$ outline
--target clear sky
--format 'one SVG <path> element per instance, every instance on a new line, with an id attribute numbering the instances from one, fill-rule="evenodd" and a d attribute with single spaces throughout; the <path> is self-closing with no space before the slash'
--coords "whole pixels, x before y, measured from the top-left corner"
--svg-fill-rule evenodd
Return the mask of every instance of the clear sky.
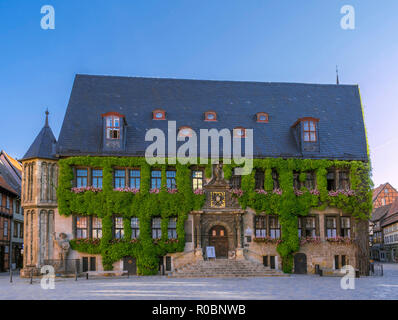
<path id="1" fill-rule="evenodd" d="M 0 104 L 1 108 L 0 147 L 15 157 L 22 157 L 44 123 L 44 111 L 48 107 L 50 111 L 50 125 L 58 138 L 75 74 L 80 73 L 110 75 L 227 80 L 246 80 L 276 82 L 335 83 L 335 65 L 339 66 L 341 84 L 360 84 L 373 168 L 373 177 L 375 185 L 389 181 L 398 189 L 398 136 L 396 132 L 398 125 L 398 0 L 373 1 L 367 0 L 244 0 L 138 0 L 134 1 L 120 0 L 0 0 Z M 355 30 L 343 30 L 340 25 L 342 5 L 351 4 L 355 9 Z M 52 5 L 55 10 L 55 30 L 42 30 L 40 23 L 43 14 L 39 11 L 43 5 Z"/>

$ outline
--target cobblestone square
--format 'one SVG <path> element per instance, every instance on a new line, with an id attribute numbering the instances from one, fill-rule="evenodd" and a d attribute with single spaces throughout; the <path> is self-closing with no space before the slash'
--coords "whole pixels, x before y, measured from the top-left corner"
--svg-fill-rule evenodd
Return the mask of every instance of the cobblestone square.
<path id="1" fill-rule="evenodd" d="M 258 299 L 262 300 L 275 299 L 295 300 L 300 299 L 340 300 L 385 299 L 398 299 L 398 264 L 384 264 L 384 277 L 362 277 L 355 280 L 355 290 L 343 290 L 340 286 L 340 277 L 321 277 L 314 275 L 293 275 L 285 277 L 244 278 L 188 279 L 178 279 L 159 276 L 147 277 L 113 278 L 90 279 L 80 278 L 76 281 L 72 279 L 56 279 L 54 290 L 43 290 L 40 285 L 40 279 L 35 279 L 32 285 L 28 279 L 24 279 L 14 276 L 14 282 L 10 284 L 8 274 L 0 274 L 0 300 L 26 299 L 43 300 L 89 300 L 102 299 L 125 300 L 169 300 L 186 299 L 199 300 L 203 299 L 210 300 L 235 300 Z"/>

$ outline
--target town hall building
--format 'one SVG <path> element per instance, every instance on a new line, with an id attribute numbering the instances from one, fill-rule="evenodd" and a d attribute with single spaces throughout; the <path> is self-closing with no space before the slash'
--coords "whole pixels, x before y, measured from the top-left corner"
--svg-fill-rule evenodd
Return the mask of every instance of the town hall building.
<path id="1" fill-rule="evenodd" d="M 359 88 L 355 85 L 333 85 L 192 80 L 76 75 L 74 84 L 58 140 L 54 137 L 46 114 L 45 125 L 23 158 L 22 205 L 25 213 L 24 264 L 22 275 L 39 274 L 41 266 L 52 265 L 61 275 L 77 268 L 78 272 L 127 271 L 131 274 L 147 275 L 165 273 L 171 276 L 262 275 L 284 273 L 314 273 L 319 270 L 332 273 L 349 264 L 366 275 L 369 269 L 368 220 L 372 204 L 369 174 L 369 157 Z M 244 155 L 249 130 L 253 130 L 253 170 L 244 175 L 237 174 L 242 163 L 211 159 L 207 162 L 179 163 L 173 154 L 163 162 L 148 163 L 144 153 L 155 140 L 145 141 L 150 129 L 158 129 L 166 133 L 166 150 L 175 142 L 177 149 L 203 129 L 230 130 L 232 140 L 240 142 Z M 176 122 L 176 138 L 168 138 L 169 122 Z M 220 138 L 218 147 L 221 155 L 228 142 Z"/>

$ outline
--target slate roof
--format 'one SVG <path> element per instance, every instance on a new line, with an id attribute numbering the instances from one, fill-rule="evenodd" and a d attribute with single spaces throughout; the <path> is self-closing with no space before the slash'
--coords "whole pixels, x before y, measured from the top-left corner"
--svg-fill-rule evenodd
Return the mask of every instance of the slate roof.
<path id="1" fill-rule="evenodd" d="M 391 207 L 391 204 L 383 206 L 374 209 L 372 212 L 371 221 L 374 222 L 379 220 L 383 218 L 389 211 Z"/>
<path id="2" fill-rule="evenodd" d="M 390 209 L 389 209 L 387 214 L 383 219 L 381 225 L 383 227 L 384 227 L 393 223 L 398 222 L 398 199 L 397 197 L 391 205 Z"/>
<path id="3" fill-rule="evenodd" d="M 199 134 L 199 129 L 217 129 L 242 127 L 254 129 L 254 156 L 258 158 L 267 157 L 322 158 L 367 161 L 367 145 L 358 85 L 334 85 L 278 83 L 194 80 L 77 75 L 73 87 L 57 146 L 57 153 L 61 156 L 86 155 L 143 155 L 150 142 L 145 142 L 145 134 L 148 129 L 159 128 L 167 132 L 167 121 L 152 121 L 152 111 L 159 108 L 166 110 L 167 120 L 177 120 L 177 128 L 188 125 Z M 108 112 L 118 112 L 125 115 L 128 124 L 126 150 L 117 152 L 103 152 L 102 147 L 102 122 L 101 115 Z M 299 118 L 312 117 L 319 118 L 319 129 L 320 151 L 312 154 L 303 154 L 294 137 L 291 127 Z M 49 153 L 48 146 L 42 151 L 42 143 L 34 143 L 24 158 Z M 203 122 L 204 111 L 215 110 L 218 116 L 218 122 Z M 267 112 L 269 116 L 269 123 L 257 123 L 254 116 L 258 112 Z M 48 131 L 38 136 L 49 135 Z"/>
<path id="4" fill-rule="evenodd" d="M 21 192 L 21 187 L 20 182 L 16 181 L 13 177 L 11 173 L 10 171 L 9 173 L 9 168 L 5 167 L 7 166 L 1 162 L 0 163 L 0 188 L 2 188 L 16 195 L 20 196 Z"/>
<path id="5" fill-rule="evenodd" d="M 24 156 L 22 160 L 25 160 L 34 158 L 51 159 L 55 159 L 56 138 L 55 138 L 53 133 L 51 129 L 48 124 L 48 119 L 46 119 L 46 123 Z"/>

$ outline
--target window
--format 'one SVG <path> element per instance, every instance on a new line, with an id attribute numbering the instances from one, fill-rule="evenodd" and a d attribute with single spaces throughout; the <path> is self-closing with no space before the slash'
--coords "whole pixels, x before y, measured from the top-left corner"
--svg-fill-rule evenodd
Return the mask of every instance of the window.
<path id="1" fill-rule="evenodd" d="M 115 184 L 114 187 L 117 188 L 124 188 L 125 186 L 125 182 L 126 174 L 125 170 L 115 170 L 114 175 L 114 180 Z"/>
<path id="2" fill-rule="evenodd" d="M 306 179 L 304 183 L 305 187 L 309 190 L 313 190 L 315 187 L 315 173 L 313 172 L 307 172 L 306 175 Z"/>
<path id="3" fill-rule="evenodd" d="M 124 234 L 123 219 L 122 217 L 115 217 L 114 220 L 114 238 L 117 239 L 122 239 L 124 238 Z"/>
<path id="4" fill-rule="evenodd" d="M 192 170 L 192 183 L 193 189 L 194 191 L 198 189 L 201 190 L 203 187 L 203 171 L 198 170 L 194 170 L 193 172 Z"/>
<path id="5" fill-rule="evenodd" d="M 23 239 L 24 235 L 24 226 L 22 222 L 20 225 L 20 229 L 19 232 L 20 230 L 19 237 L 19 238 Z"/>
<path id="6" fill-rule="evenodd" d="M 8 237 L 8 220 L 4 220 L 3 225 L 3 235 L 4 237 Z"/>
<path id="7" fill-rule="evenodd" d="M 232 188 L 236 189 L 240 189 L 241 187 L 241 175 L 236 175 L 236 171 L 235 171 L 236 169 L 235 168 L 232 177 L 231 175 L 231 179 L 230 183 Z"/>
<path id="8" fill-rule="evenodd" d="M 152 219 L 152 238 L 155 239 L 160 239 L 161 237 L 161 218 L 157 217 Z"/>
<path id="9" fill-rule="evenodd" d="M 280 226 L 278 217 L 274 217 L 270 216 L 269 219 L 269 223 L 270 237 L 273 239 L 280 239 L 281 235 L 281 228 Z"/>
<path id="10" fill-rule="evenodd" d="M 326 237 L 329 238 L 335 238 L 337 235 L 337 230 L 336 217 L 326 217 Z"/>
<path id="11" fill-rule="evenodd" d="M 169 218 L 168 227 L 168 239 L 176 239 L 177 237 L 177 229 L 176 231 L 177 218 Z"/>
<path id="12" fill-rule="evenodd" d="M 340 220 L 340 229 L 341 235 L 342 237 L 346 237 L 350 238 L 351 236 L 351 230 L 350 221 L 350 217 L 341 217 Z"/>
<path id="13" fill-rule="evenodd" d="M 92 172 L 92 186 L 96 188 L 102 188 L 103 175 L 102 170 L 103 169 L 93 169 Z"/>
<path id="14" fill-rule="evenodd" d="M 341 170 L 343 171 L 339 171 L 339 189 L 345 190 L 349 190 L 350 188 L 349 178 L 349 174 L 347 170 Z"/>
<path id="15" fill-rule="evenodd" d="M 76 187 L 80 188 L 85 187 L 87 187 L 88 175 L 88 170 L 86 169 L 77 169 L 76 172 Z"/>
<path id="16" fill-rule="evenodd" d="M 10 200 L 9 196 L 6 196 L 6 208 L 9 209 L 10 209 Z"/>
<path id="17" fill-rule="evenodd" d="M 151 173 L 151 188 L 154 189 L 160 189 L 161 187 L 161 171 L 159 170 L 153 170 Z"/>
<path id="18" fill-rule="evenodd" d="M 209 112 L 205 112 L 205 121 L 217 121 L 217 116 L 216 112 L 212 111 L 207 111 Z"/>
<path id="19" fill-rule="evenodd" d="M 110 116 L 106 118 L 106 135 L 107 139 L 120 139 L 120 118 L 116 116 Z"/>
<path id="20" fill-rule="evenodd" d="M 94 239 L 98 239 L 102 238 L 102 221 L 100 218 L 96 217 L 92 217 L 92 238 Z"/>
<path id="21" fill-rule="evenodd" d="M 274 191 L 275 189 L 279 189 L 279 175 L 276 169 L 272 169 L 272 172 L 273 186 Z"/>
<path id="22" fill-rule="evenodd" d="M 140 170 L 139 170 L 133 169 L 135 170 L 130 170 L 130 188 L 140 189 Z"/>
<path id="23" fill-rule="evenodd" d="M 336 189 L 335 178 L 335 173 L 333 169 L 329 169 L 327 175 L 327 187 L 328 191 L 331 191 Z"/>
<path id="24" fill-rule="evenodd" d="M 87 217 L 76 217 L 76 238 L 79 239 L 86 239 L 88 236 L 88 221 Z"/>
<path id="25" fill-rule="evenodd" d="M 165 111 L 160 109 L 157 109 L 153 111 L 153 120 L 165 120 L 166 118 Z"/>
<path id="26" fill-rule="evenodd" d="M 264 189 L 264 171 L 259 169 L 256 169 L 255 176 L 255 188 L 258 189 Z"/>
<path id="27" fill-rule="evenodd" d="M 300 175 L 298 171 L 293 171 L 293 187 L 296 189 L 300 189 L 300 184 L 299 177 Z"/>
<path id="28" fill-rule="evenodd" d="M 139 227 L 139 218 L 135 217 L 134 217 L 132 218 L 131 219 L 131 228 L 132 230 L 131 239 L 138 239 L 139 237 L 140 232 Z"/>
<path id="29" fill-rule="evenodd" d="M 302 217 L 298 219 L 299 225 L 299 235 L 300 239 L 302 236 L 303 238 L 308 237 L 315 238 L 316 236 L 316 217 Z"/>
<path id="30" fill-rule="evenodd" d="M 192 137 L 192 129 L 189 127 L 184 126 L 186 127 L 181 127 L 178 132 L 178 136 L 181 137 Z"/>
<path id="31" fill-rule="evenodd" d="M 316 134 L 316 125 L 315 121 L 309 120 L 303 121 L 304 143 L 305 142 L 315 142 L 317 141 Z"/>
<path id="32" fill-rule="evenodd" d="M 246 136 L 246 132 L 245 128 L 242 127 L 238 127 L 233 130 L 233 137 L 236 138 L 245 138 Z"/>
<path id="33" fill-rule="evenodd" d="M 255 234 L 256 238 L 265 238 L 266 236 L 266 216 L 256 216 L 255 219 Z"/>
<path id="34" fill-rule="evenodd" d="M 14 221 L 14 225 L 13 236 L 15 239 L 18 235 L 18 225 L 20 224 Z"/>
<path id="35" fill-rule="evenodd" d="M 15 203 L 15 212 L 17 213 L 21 213 L 21 204 L 19 200 L 18 199 Z"/>
<path id="36" fill-rule="evenodd" d="M 167 188 L 172 190 L 177 189 L 176 182 L 176 171 L 166 171 L 166 178 Z"/>
<path id="37" fill-rule="evenodd" d="M 256 114 L 257 118 L 257 122 L 263 123 L 267 123 L 269 119 L 269 118 L 268 114 L 263 112 L 260 112 Z"/>

